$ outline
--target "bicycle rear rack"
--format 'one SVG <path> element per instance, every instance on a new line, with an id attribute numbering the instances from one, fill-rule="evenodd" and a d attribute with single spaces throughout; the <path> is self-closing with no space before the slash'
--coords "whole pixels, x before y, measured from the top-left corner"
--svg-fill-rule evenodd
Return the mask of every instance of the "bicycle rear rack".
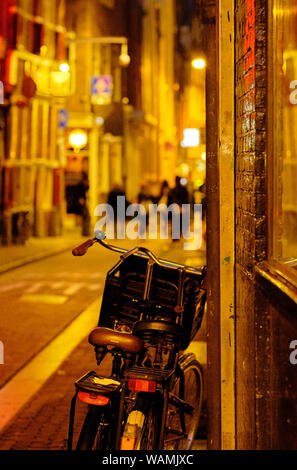
<path id="1" fill-rule="evenodd" d="M 162 381 L 168 378 L 174 371 L 175 370 L 162 370 L 154 368 L 148 368 L 140 366 L 134 365 L 127 371 L 127 377 L 130 378 L 138 378 L 157 381 Z"/>

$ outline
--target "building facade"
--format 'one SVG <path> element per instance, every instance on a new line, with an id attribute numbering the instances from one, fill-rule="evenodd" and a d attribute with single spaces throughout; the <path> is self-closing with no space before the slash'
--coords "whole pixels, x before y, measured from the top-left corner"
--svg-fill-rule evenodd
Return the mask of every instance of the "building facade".
<path id="1" fill-rule="evenodd" d="M 174 0 L 158 1 L 142 1 L 120 0 L 116 2 L 86 1 L 69 1 L 67 3 L 67 28 L 76 32 L 76 93 L 67 100 L 70 117 L 67 132 L 82 127 L 88 136 L 88 145 L 77 154 L 71 148 L 67 149 L 68 161 L 77 161 L 77 171 L 70 171 L 66 178 L 66 184 L 71 198 L 71 186 L 74 187 L 85 162 L 89 176 L 89 202 L 91 217 L 97 204 L 106 201 L 108 193 L 116 184 L 123 186 L 129 201 L 135 201 L 142 185 L 147 185 L 151 191 L 158 191 L 158 184 L 165 179 L 174 182 L 179 144 L 178 119 L 176 104 L 179 98 L 176 94 L 175 81 L 176 9 Z M 109 92 L 98 91 L 96 84 L 103 82 L 104 78 L 111 84 Z M 129 64 L 122 64 L 120 59 L 123 51 L 128 53 L 130 58 Z"/>
<path id="2" fill-rule="evenodd" d="M 209 428 L 207 445 L 211 449 L 296 449 L 297 433 L 296 394 L 296 364 L 295 355 L 297 328 L 296 318 L 297 306 L 295 187 L 292 183 L 296 175 L 296 137 L 292 129 L 295 117 L 296 23 L 296 3 L 289 0 L 227 0 L 219 2 L 203 2 L 203 15 L 208 34 L 205 46 L 208 64 L 206 78 L 207 116 L 207 147 L 208 299 L 208 362 L 207 379 Z"/>
<path id="3" fill-rule="evenodd" d="M 59 133 L 59 111 L 64 108 L 65 96 L 71 93 L 71 81 L 69 72 L 62 72 L 59 68 L 61 64 L 71 60 L 71 52 L 67 47 L 67 32 L 64 24 L 65 14 L 65 1 L 19 1 L 5 0 L 1 5 L 1 80 L 4 85 L 5 99 L 1 109 L 4 143 L 1 154 L 2 179 L 1 230 L 3 243 L 22 242 L 30 233 L 39 236 L 56 235 L 61 233 L 64 206 L 63 169 L 65 165 L 63 151 L 63 146 L 59 140 L 64 138 Z"/>

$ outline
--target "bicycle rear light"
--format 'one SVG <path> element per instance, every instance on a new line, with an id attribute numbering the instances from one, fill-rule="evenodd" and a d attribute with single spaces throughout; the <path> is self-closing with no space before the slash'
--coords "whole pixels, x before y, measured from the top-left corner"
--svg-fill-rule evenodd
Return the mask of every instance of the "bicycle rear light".
<path id="1" fill-rule="evenodd" d="M 94 405 L 103 406 L 107 405 L 109 401 L 109 397 L 107 396 L 101 395 L 97 393 L 79 391 L 78 393 L 78 397 L 81 401 L 85 403 Z"/>
<path id="2" fill-rule="evenodd" d="M 154 381 L 138 379 L 129 379 L 128 382 L 128 389 L 134 391 L 153 392 L 155 392 L 156 388 L 156 382 Z"/>

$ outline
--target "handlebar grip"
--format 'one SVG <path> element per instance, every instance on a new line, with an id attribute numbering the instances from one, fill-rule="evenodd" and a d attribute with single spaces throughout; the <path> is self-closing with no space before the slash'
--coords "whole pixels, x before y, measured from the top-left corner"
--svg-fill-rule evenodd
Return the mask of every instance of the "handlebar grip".
<path id="1" fill-rule="evenodd" d="M 81 256 L 85 255 L 89 248 L 97 241 L 96 238 L 92 238 L 87 240 L 73 249 L 72 252 L 73 256 Z"/>

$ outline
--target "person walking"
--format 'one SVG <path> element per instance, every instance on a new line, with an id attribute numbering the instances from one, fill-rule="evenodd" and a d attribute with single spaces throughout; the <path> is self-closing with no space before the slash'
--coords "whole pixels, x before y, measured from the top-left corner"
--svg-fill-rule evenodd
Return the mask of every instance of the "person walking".
<path id="1" fill-rule="evenodd" d="M 173 242 L 179 241 L 181 237 L 182 219 L 182 204 L 189 204 L 189 194 L 185 186 L 181 185 L 181 178 L 178 176 L 176 176 L 175 183 L 175 187 L 169 191 L 168 198 L 168 206 L 175 203 L 176 211 L 172 218 L 172 238 Z M 177 220 L 179 224 L 179 228 L 177 225 Z"/>
<path id="2" fill-rule="evenodd" d="M 80 218 L 81 222 L 82 230 L 82 236 L 90 236 L 90 216 L 88 206 L 87 198 L 87 194 L 89 189 L 89 185 L 87 173 L 83 171 L 81 180 L 77 184 L 75 188 L 75 211 L 76 215 Z"/>

